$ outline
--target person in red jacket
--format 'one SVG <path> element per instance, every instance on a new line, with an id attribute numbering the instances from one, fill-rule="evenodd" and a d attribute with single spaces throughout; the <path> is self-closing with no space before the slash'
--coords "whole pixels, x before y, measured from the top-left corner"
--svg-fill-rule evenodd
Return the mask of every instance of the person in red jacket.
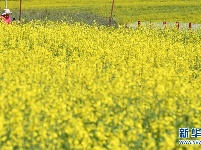
<path id="1" fill-rule="evenodd" d="M 10 16 L 11 13 L 12 15 L 12 12 L 8 9 L 4 9 L 2 14 L 1 15 L 1 19 L 3 23 L 10 24 L 12 20 Z"/>

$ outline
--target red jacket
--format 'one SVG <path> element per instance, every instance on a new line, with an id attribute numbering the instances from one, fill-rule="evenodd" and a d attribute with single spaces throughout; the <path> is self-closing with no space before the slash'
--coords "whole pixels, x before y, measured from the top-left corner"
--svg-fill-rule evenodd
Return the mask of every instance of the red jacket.
<path id="1" fill-rule="evenodd" d="M 1 18 L 2 22 L 7 23 L 5 24 L 10 24 L 11 23 L 11 19 L 9 15 L 2 15 Z"/>

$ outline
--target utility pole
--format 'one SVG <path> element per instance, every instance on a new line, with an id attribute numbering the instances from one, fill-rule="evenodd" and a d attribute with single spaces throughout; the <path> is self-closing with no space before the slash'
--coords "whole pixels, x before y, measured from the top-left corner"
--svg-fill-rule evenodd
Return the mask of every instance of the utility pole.
<path id="1" fill-rule="evenodd" d="M 114 4 L 114 0 L 113 0 L 112 5 L 111 12 L 109 20 L 109 24 L 111 27 L 112 24 L 113 17 L 112 13 L 113 15 Z"/>

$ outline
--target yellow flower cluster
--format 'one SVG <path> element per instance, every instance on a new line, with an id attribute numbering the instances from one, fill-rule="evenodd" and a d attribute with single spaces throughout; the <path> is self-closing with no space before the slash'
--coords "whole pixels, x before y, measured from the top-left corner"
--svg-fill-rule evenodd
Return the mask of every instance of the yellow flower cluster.
<path id="1" fill-rule="evenodd" d="M 102 150 L 106 149 L 117 150 L 125 150 L 138 149 L 155 150 L 162 149 L 166 150 L 175 149 L 200 149 L 194 145 L 187 146 L 178 144 L 179 136 L 179 128 L 188 127 L 201 128 L 200 118 L 201 80 L 201 56 L 200 31 L 179 31 L 172 29 L 161 30 L 157 29 L 140 29 L 136 30 L 121 28 L 110 28 L 99 26 L 90 26 L 76 23 L 71 24 L 34 21 L 24 24 L 0 25 L 0 141 L 0 149 L 4 150 L 21 149 L 49 149 Z"/>

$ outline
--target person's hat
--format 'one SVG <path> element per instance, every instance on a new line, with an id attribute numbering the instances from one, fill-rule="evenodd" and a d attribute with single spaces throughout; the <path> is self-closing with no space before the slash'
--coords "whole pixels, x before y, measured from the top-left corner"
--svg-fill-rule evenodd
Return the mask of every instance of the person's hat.
<path id="1" fill-rule="evenodd" d="M 8 9 L 4 9 L 2 14 L 0 15 L 12 14 L 12 12 Z"/>

